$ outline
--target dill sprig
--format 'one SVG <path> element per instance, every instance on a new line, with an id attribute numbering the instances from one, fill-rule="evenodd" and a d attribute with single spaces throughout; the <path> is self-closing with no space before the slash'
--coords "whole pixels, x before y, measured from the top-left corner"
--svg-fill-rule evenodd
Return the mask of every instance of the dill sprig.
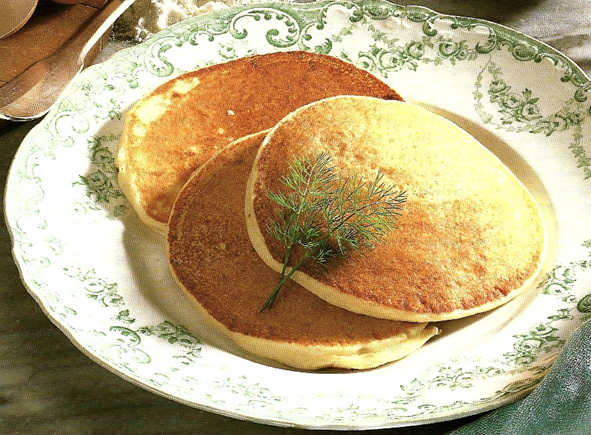
<path id="1" fill-rule="evenodd" d="M 362 248 L 371 248 L 392 230 L 406 200 L 406 194 L 383 181 L 383 174 L 378 171 L 375 178 L 369 182 L 356 175 L 342 178 L 331 163 L 332 158 L 326 151 L 301 158 L 296 157 L 289 165 L 289 175 L 282 177 L 281 182 L 291 190 L 288 194 L 267 191 L 267 197 L 284 208 L 277 221 L 271 221 L 268 227 L 269 233 L 286 247 L 280 279 L 277 285 L 261 308 L 260 313 L 273 305 L 281 288 L 293 274 L 306 260 L 311 259 L 323 266 L 328 262 L 346 256 L 350 250 L 358 251 Z M 303 255 L 290 267 L 292 252 L 296 245 L 303 247 Z"/>

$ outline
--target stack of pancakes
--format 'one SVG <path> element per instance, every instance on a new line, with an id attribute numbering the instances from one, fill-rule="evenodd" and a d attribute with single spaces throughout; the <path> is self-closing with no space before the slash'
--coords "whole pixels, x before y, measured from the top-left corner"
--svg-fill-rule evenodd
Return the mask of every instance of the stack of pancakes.
<path id="1" fill-rule="evenodd" d="M 442 117 L 403 101 L 397 93 L 372 75 L 334 57 L 295 52 L 255 56 L 203 69 L 172 80 L 138 102 L 128 115 L 118 157 L 121 187 L 143 221 L 166 236 L 171 273 L 202 315 L 248 352 L 300 369 L 338 368 L 369 369 L 401 358 L 416 350 L 441 331 L 427 322 L 460 318 L 500 306 L 531 286 L 545 260 L 546 236 L 541 212 L 526 188 L 497 158 L 467 133 Z M 406 191 L 408 199 L 395 231 L 375 247 L 360 250 L 323 268 L 308 260 L 283 288 L 271 310 L 258 311 L 278 281 L 286 248 L 269 234 L 266 226 L 282 212 L 266 193 L 270 191 L 287 193 L 280 179 L 289 172 L 289 163 L 296 157 L 326 151 L 340 173 L 372 179 L 379 170 L 386 181 Z"/>
<path id="2" fill-rule="evenodd" d="M 255 56 L 208 67 L 185 74 L 164 84 L 139 101 L 127 114 L 118 155 L 119 181 L 121 188 L 142 220 L 158 232 L 165 234 L 171 209 L 177 195 L 193 171 L 205 163 L 211 156 L 239 138 L 268 129 L 297 108 L 321 99 L 338 95 L 365 95 L 390 100 L 401 100 L 400 96 L 391 88 L 367 72 L 332 57 L 300 52 L 287 52 L 274 54 Z"/>

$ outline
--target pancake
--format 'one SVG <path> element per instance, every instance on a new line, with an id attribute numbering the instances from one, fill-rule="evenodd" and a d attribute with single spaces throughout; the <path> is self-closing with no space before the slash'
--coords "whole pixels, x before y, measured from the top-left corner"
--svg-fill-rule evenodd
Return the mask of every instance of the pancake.
<path id="1" fill-rule="evenodd" d="M 334 57 L 304 52 L 282 52 L 239 59 L 189 72 L 162 85 L 136 103 L 126 116 L 117 159 L 120 187 L 142 221 L 158 232 L 165 234 L 171 207 L 178 193 L 193 171 L 208 160 L 213 154 L 234 140 L 272 127 L 283 117 L 302 105 L 334 95 L 365 95 L 388 99 L 400 99 L 399 95 L 388 86 L 369 73 Z"/>
<path id="2" fill-rule="evenodd" d="M 356 174 L 372 180 L 378 170 L 384 174 L 384 180 L 406 192 L 407 201 L 393 231 L 373 249 L 365 249 L 328 264 L 324 270 L 309 260 L 292 275 L 294 280 L 328 302 L 351 311 L 381 318 L 405 321 L 435 321 L 455 319 L 486 311 L 505 303 L 528 288 L 540 272 L 546 252 L 546 232 L 540 209 L 526 188 L 500 160 L 469 134 L 446 119 L 412 104 L 361 97 L 335 97 L 308 105 L 287 116 L 268 134 L 257 156 L 247 188 L 246 209 L 248 231 L 254 247 L 264 261 L 276 271 L 281 270 L 285 247 L 270 235 L 267 229 L 270 220 L 277 221 L 281 208 L 267 197 L 267 191 L 290 193 L 279 179 L 289 173 L 288 164 L 295 158 L 326 150 L 332 157 L 332 163 L 344 175 Z"/>
<path id="3" fill-rule="evenodd" d="M 259 309 L 274 287 L 279 275 L 267 266 L 254 251 L 247 234 L 244 212 L 244 193 L 252 165 L 264 133 L 237 141 L 215 156 L 193 175 L 179 194 L 171 214 L 167 243 L 169 262 L 174 277 L 203 316 L 240 346 L 253 354 L 279 362 L 291 367 L 310 370 L 331 367 L 351 369 L 367 369 L 400 359 L 423 345 L 428 339 L 439 332 L 438 328 L 422 323 L 408 323 L 377 319 L 349 312 L 327 303 L 295 283 L 290 282 L 272 310 L 259 313 Z"/>

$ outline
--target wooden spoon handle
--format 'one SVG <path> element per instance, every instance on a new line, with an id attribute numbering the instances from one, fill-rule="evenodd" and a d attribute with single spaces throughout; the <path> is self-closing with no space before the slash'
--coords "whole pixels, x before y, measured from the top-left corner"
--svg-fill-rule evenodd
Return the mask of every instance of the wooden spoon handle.
<path id="1" fill-rule="evenodd" d="M 82 65 L 86 56 L 90 50 L 113 24 L 116 20 L 135 0 L 111 0 L 103 9 L 97 17 L 91 21 L 87 27 L 67 44 L 63 49 L 78 53 L 79 64 Z"/>
<path id="2" fill-rule="evenodd" d="M 31 120 L 43 115 L 47 112 L 83 67 L 84 60 L 89 51 L 110 27 L 114 22 L 135 0 L 112 0 L 95 19 L 80 33 L 61 49 L 52 55 L 37 62 L 5 85 L 0 88 L 0 118 L 15 121 Z"/>

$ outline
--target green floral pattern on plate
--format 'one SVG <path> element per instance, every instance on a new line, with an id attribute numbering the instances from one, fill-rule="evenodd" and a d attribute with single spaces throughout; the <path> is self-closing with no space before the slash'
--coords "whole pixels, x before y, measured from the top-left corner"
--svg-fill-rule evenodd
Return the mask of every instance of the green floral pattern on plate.
<path id="1" fill-rule="evenodd" d="M 398 426 L 444 420 L 500 406 L 526 395 L 543 377 L 573 329 L 591 316 L 591 231 L 587 225 L 591 203 L 589 94 L 591 82 L 571 61 L 545 45 L 504 27 L 476 19 L 442 15 L 421 7 L 404 7 L 382 1 L 336 1 L 307 4 L 262 4 L 226 9 L 179 23 L 138 46 L 118 53 L 105 63 L 88 69 L 79 77 L 54 111 L 26 138 L 14 162 L 7 188 L 7 217 L 14 243 L 14 253 L 28 288 L 47 313 L 90 357 L 137 384 L 183 403 L 255 421 L 304 427 L 358 429 Z M 550 218 L 551 258 L 536 287 L 506 306 L 476 318 L 441 325 L 445 333 L 405 360 L 369 372 L 309 374 L 280 368 L 252 359 L 217 335 L 190 308 L 168 273 L 162 240 L 139 223 L 119 189 L 114 158 L 126 111 L 134 102 L 166 80 L 190 70 L 246 56 L 281 50 L 304 50 L 336 56 L 371 71 L 396 88 L 410 102 L 426 105 L 460 123 L 478 137 L 500 143 L 499 150 L 512 149 L 509 159 L 526 163 L 512 167 L 530 188 L 538 189 Z"/>
<path id="2" fill-rule="evenodd" d="M 112 217 L 117 217 L 125 213 L 127 208 L 122 192 L 118 189 L 116 180 L 118 171 L 115 165 L 115 159 L 113 153 L 108 147 L 102 143 L 109 142 L 114 144 L 118 144 L 119 136 L 111 135 L 99 137 L 92 137 L 89 141 L 89 158 L 92 164 L 96 169 L 85 175 L 79 175 L 79 181 L 73 182 L 73 185 L 80 185 L 85 187 L 87 199 L 88 197 L 87 205 L 81 204 L 81 209 L 86 211 L 87 209 L 97 210 L 100 204 L 118 202 L 113 207 L 111 213 Z"/>

